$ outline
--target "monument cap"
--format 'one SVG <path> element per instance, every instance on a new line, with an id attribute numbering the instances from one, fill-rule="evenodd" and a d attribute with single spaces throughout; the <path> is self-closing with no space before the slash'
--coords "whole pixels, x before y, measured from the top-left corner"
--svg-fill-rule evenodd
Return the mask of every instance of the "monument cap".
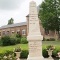
<path id="1" fill-rule="evenodd" d="M 36 5 L 36 2 L 32 0 L 33 1 L 29 2 L 33 4 L 34 2 Z"/>

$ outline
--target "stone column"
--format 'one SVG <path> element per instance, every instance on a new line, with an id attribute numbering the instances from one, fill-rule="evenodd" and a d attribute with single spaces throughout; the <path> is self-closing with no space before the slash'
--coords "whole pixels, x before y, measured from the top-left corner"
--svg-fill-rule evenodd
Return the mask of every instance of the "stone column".
<path id="1" fill-rule="evenodd" d="M 29 54 L 27 60 L 43 60 L 42 53 L 42 44 L 43 36 L 41 35 L 39 22 L 37 8 L 36 3 L 33 1 L 31 1 L 29 7 L 29 32 L 27 37 L 29 48 Z"/>

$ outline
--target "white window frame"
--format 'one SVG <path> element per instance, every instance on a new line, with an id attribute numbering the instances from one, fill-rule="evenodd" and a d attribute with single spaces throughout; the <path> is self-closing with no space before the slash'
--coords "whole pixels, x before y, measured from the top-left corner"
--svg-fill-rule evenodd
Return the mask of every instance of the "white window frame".
<path id="1" fill-rule="evenodd" d="M 14 31 L 12 31 L 12 34 L 16 32 Z"/>
<path id="2" fill-rule="evenodd" d="M 26 30 L 24 28 L 22 31 L 22 35 L 26 35 Z"/>

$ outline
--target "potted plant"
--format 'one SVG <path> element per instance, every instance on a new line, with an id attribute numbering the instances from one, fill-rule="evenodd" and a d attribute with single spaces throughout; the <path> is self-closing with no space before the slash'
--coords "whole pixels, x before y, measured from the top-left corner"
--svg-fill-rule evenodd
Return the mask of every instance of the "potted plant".
<path id="1" fill-rule="evenodd" d="M 52 51 L 56 48 L 52 45 L 48 45 L 50 46 L 47 46 L 47 50 L 48 52 L 49 58 L 53 58 L 51 57 L 52 55 Z"/>
<path id="2" fill-rule="evenodd" d="M 14 53 L 16 54 L 16 58 L 19 59 L 21 51 L 21 49 L 22 48 L 18 47 L 14 49 Z"/>

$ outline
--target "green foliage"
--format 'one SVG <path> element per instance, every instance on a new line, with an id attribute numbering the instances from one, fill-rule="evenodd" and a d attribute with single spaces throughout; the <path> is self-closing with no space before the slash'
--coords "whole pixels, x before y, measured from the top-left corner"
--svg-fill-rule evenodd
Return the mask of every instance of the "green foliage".
<path id="1" fill-rule="evenodd" d="M 2 58 L 5 54 L 6 53 L 0 53 L 0 57 Z"/>
<path id="2" fill-rule="evenodd" d="M 21 38 L 16 38 L 16 42 L 18 45 L 21 41 Z"/>
<path id="3" fill-rule="evenodd" d="M 20 56 L 21 59 L 26 59 L 27 58 L 29 53 L 28 50 L 22 50 Z M 15 55 L 16 57 L 15 53 L 13 54 L 13 51 L 7 51 L 2 54 L 0 52 L 0 56 L 1 58 L 6 55 L 6 56 L 13 55 L 13 58 Z M 43 49 L 42 53 L 44 58 L 48 58 L 49 57 L 48 52 L 46 49 Z M 56 57 L 59 50 L 58 49 L 54 49 L 56 50 L 53 50 L 52 55 L 52 57 L 56 58 L 58 57 Z"/>
<path id="4" fill-rule="evenodd" d="M 46 39 L 44 37 L 43 41 L 56 41 L 54 38 Z"/>
<path id="5" fill-rule="evenodd" d="M 16 34 L 16 36 L 17 38 L 21 38 L 21 35 L 20 34 Z"/>
<path id="6" fill-rule="evenodd" d="M 2 53 L 0 53 L 0 60 L 3 60 L 1 59 L 6 60 L 10 60 L 9 54 L 10 55 L 11 55 L 12 60 L 14 59 L 13 55 L 13 51 L 9 51 L 7 50 L 6 52 Z M 4 58 L 5 55 L 7 58 Z"/>
<path id="7" fill-rule="evenodd" d="M 11 34 L 10 38 L 16 38 L 16 34 L 14 33 L 12 34 Z"/>
<path id="8" fill-rule="evenodd" d="M 15 57 L 15 53 L 12 52 L 14 51 L 7 51 L 2 54 L 0 54 L 1 59 L 5 56 L 7 56 L 8 58 L 6 60 L 8 59 L 9 60 L 9 55 L 11 55 L 11 56 L 13 59 L 14 60 L 16 56 Z M 21 55 L 20 53 L 20 58 L 24 59 L 25 57 L 25 60 L 28 56 L 28 50 L 22 50 Z"/>
<path id="9" fill-rule="evenodd" d="M 8 53 L 8 52 L 6 52 L 7 55 L 3 55 L 6 56 L 6 58 L 3 57 L 1 57 L 1 60 L 16 60 L 16 57 L 14 57 L 13 53 L 11 55 L 9 53 L 11 53 L 11 52 Z M 10 56 L 9 55 L 10 55 Z"/>
<path id="10" fill-rule="evenodd" d="M 41 5 L 40 8 L 39 13 L 39 17 L 41 21 L 44 28 L 48 30 L 55 30 L 59 31 L 60 21 L 60 17 L 59 19 L 60 13 L 60 6 L 59 8 L 60 4 L 60 0 L 44 0 Z"/>
<path id="11" fill-rule="evenodd" d="M 25 60 L 28 56 L 28 50 L 22 50 L 21 55 L 20 59 L 21 58 L 25 58 Z"/>
<path id="12" fill-rule="evenodd" d="M 21 48 L 20 47 L 16 47 L 14 50 L 14 52 L 21 52 Z"/>
<path id="13" fill-rule="evenodd" d="M 2 44 L 4 46 L 15 45 L 16 43 L 16 39 L 14 38 L 10 38 L 9 36 L 5 36 L 1 38 Z"/>
<path id="14" fill-rule="evenodd" d="M 54 50 L 56 48 L 52 45 L 48 45 L 50 46 L 47 46 L 47 50 Z"/>
<path id="15" fill-rule="evenodd" d="M 3 36 L 1 39 L 1 43 L 0 41 L 1 45 L 6 46 L 20 44 L 18 43 L 24 44 L 28 43 L 27 40 L 27 38 L 25 37 L 19 37 L 21 36 L 17 37 L 16 38 L 16 34 L 12 34 L 11 36 Z"/>
<path id="16" fill-rule="evenodd" d="M 57 49 L 54 49 L 52 53 L 52 57 L 57 58 L 58 55 L 57 54 L 59 50 L 60 49 L 55 48 Z M 48 51 L 45 49 L 43 49 L 43 53 L 42 51 L 43 55 L 43 57 L 47 58 L 48 56 L 49 58 Z"/>
<path id="17" fill-rule="evenodd" d="M 55 41 L 55 39 L 54 38 L 50 38 L 50 41 Z"/>
<path id="18" fill-rule="evenodd" d="M 0 46 L 2 46 L 2 42 L 0 38 Z"/>
<path id="19" fill-rule="evenodd" d="M 21 37 L 21 44 L 27 44 L 28 42 L 26 37 Z"/>
<path id="20" fill-rule="evenodd" d="M 52 56 L 55 57 L 57 56 L 58 50 L 55 49 L 52 53 Z"/>
<path id="21" fill-rule="evenodd" d="M 43 57 L 47 58 L 48 56 L 49 58 L 47 50 L 45 49 L 44 48 L 42 52 L 43 56 Z"/>
<path id="22" fill-rule="evenodd" d="M 11 38 L 17 40 L 15 41 L 17 45 L 18 44 L 19 44 L 21 40 L 21 38 L 20 34 L 13 34 L 10 36 Z"/>
<path id="23" fill-rule="evenodd" d="M 9 21 L 8 19 L 8 25 L 11 24 L 15 23 L 13 22 L 14 20 L 12 17 Z"/>
<path id="24" fill-rule="evenodd" d="M 13 51 L 11 51 L 7 50 L 4 54 L 4 55 L 8 56 L 13 54 Z"/>
<path id="25" fill-rule="evenodd" d="M 2 49 L 0 50 L 0 57 L 3 57 L 6 54 L 6 55 L 13 54 L 13 50 L 14 48 L 19 46 L 21 47 L 21 50 L 23 50 L 21 51 L 21 57 L 20 58 L 27 58 L 29 52 L 28 52 L 28 45 L 27 44 L 18 44 L 18 45 L 14 45 L 14 46 L 5 46 L 5 47 L 0 47 L 0 49 Z M 48 57 L 48 53 L 46 48 L 48 46 L 48 43 L 50 45 L 50 44 L 54 44 L 55 48 L 53 51 L 52 56 L 56 58 L 58 51 L 60 51 L 60 46 L 59 45 L 60 45 L 60 42 L 59 43 L 57 41 L 54 41 L 54 42 L 53 41 L 49 41 L 47 42 L 47 41 L 42 41 L 47 43 L 44 43 L 43 49 L 42 50 L 43 57 L 47 58 Z M 4 50 L 1 52 L 1 50 Z M 11 51 L 10 53 L 9 51 Z M 6 51 L 6 50 L 8 50 Z M 8 52 L 7 52 L 8 51 Z"/>
<path id="26" fill-rule="evenodd" d="M 10 45 L 15 45 L 16 43 L 16 39 L 14 38 L 10 38 Z"/>
<path id="27" fill-rule="evenodd" d="M 10 45 L 10 37 L 9 36 L 5 36 L 1 38 L 2 44 L 3 46 L 7 46 Z"/>

